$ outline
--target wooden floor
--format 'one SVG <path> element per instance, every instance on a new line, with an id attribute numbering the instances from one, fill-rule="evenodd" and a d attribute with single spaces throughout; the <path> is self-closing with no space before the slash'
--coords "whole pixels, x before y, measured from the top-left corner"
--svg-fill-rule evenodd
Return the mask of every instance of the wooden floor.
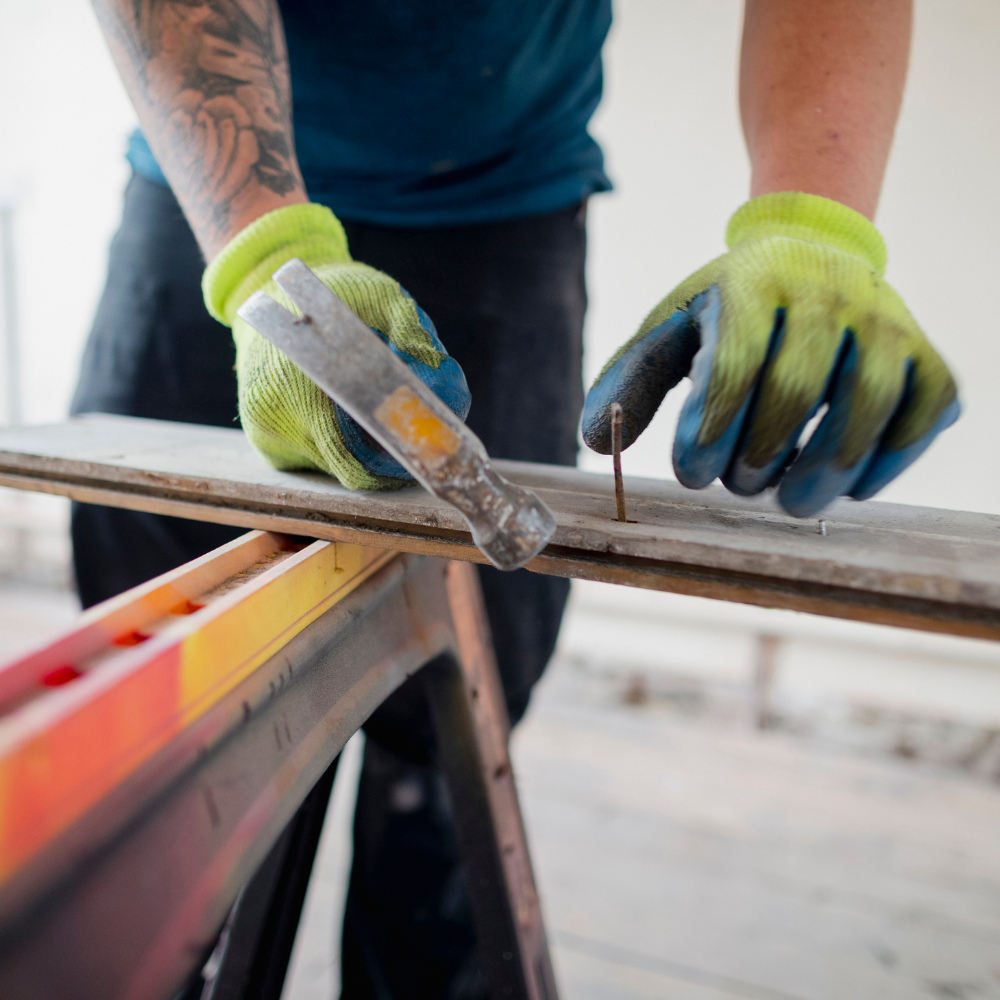
<path id="1" fill-rule="evenodd" d="M 722 698 L 694 702 L 652 698 L 640 706 L 625 703 L 621 681 L 590 669 L 585 662 L 564 657 L 554 663 L 513 743 L 522 799 L 564 1000 L 743 1000 L 891 1000 L 1000 998 L 1000 786 L 987 778 L 890 754 L 866 752 L 824 730 L 822 738 L 780 730 L 757 732 Z M 328 1000 L 335 995 L 335 939 L 348 857 L 346 846 L 358 746 L 351 746 L 328 830 L 286 1000 Z"/>
<path id="2" fill-rule="evenodd" d="M 757 733 L 731 717 L 689 714 L 654 705 L 639 709 L 615 703 L 607 684 L 563 666 L 547 681 L 534 716 L 518 737 L 517 756 L 527 815 L 565 992 L 571 998 L 637 997 L 710 998 L 764 997 L 833 998 L 1000 997 L 1000 851 L 1000 793 L 994 784 L 895 758 L 870 757 L 783 733 Z"/>

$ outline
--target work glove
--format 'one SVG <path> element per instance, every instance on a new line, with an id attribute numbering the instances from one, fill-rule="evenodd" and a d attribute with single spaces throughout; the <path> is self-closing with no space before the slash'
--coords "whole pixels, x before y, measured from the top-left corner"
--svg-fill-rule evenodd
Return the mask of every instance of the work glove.
<path id="1" fill-rule="evenodd" d="M 623 407 L 622 448 L 631 444 L 645 429 L 667 392 L 689 373 L 694 384 L 681 412 L 673 448 L 673 466 L 680 483 L 701 489 L 718 477 L 734 493 L 751 496 L 779 483 L 778 500 L 787 512 L 800 518 L 816 514 L 838 495 L 869 499 L 915 460 L 961 413 L 955 382 L 897 294 L 882 279 L 887 255 L 880 234 L 865 217 L 839 203 L 812 195 L 791 192 L 762 195 L 742 206 L 731 219 L 726 236 L 729 251 L 684 281 L 651 312 L 635 335 L 610 359 L 587 394 L 582 426 L 584 441 L 598 453 L 611 453 L 611 406 L 616 401 Z M 825 413 L 799 451 L 804 427 L 823 408 Z"/>
<path id="2" fill-rule="evenodd" d="M 237 314 L 238 308 L 259 288 L 297 315 L 299 311 L 270 277 L 291 258 L 299 258 L 390 346 L 396 355 L 464 421 L 471 401 L 464 373 L 444 348 L 429 317 L 397 282 L 382 272 L 351 260 L 342 226 L 329 209 L 311 202 L 279 209 L 262 216 L 232 239 L 206 270 L 202 283 L 206 306 L 213 317 L 231 328 L 236 346 L 239 415 L 250 444 L 276 469 L 315 469 L 333 475 L 347 488 L 375 490 L 401 487 L 413 481 L 408 472 L 317 385 Z"/>

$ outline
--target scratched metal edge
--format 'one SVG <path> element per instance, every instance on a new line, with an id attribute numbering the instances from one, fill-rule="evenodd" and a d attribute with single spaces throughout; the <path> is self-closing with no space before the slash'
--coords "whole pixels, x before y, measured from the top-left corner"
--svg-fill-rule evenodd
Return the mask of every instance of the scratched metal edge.
<path id="1" fill-rule="evenodd" d="M 533 572 L 652 589 L 752 605 L 984 639 L 1000 639 L 1000 608 L 961 600 L 937 600 L 868 587 L 839 585 L 650 559 L 614 553 L 600 553 L 551 544 L 526 567 Z M 71 483 L 66 478 L 50 479 L 8 475 L 0 471 L 0 484 L 64 495 L 78 500 L 252 528 L 265 529 L 480 563 L 487 562 L 466 534 L 437 528 L 434 537 L 421 533 L 418 526 L 363 525 L 355 518 L 349 525 L 334 520 L 327 515 L 290 516 L 284 509 L 265 504 L 219 505 L 214 498 L 202 495 L 175 497 L 140 487 L 123 488 L 122 484 Z"/>
<path id="2" fill-rule="evenodd" d="M 401 559 L 389 560 L 361 582 L 360 587 L 324 613 L 324 627 L 314 622 L 290 640 L 174 738 L 112 788 L 0 886 L 0 956 L 48 913 L 63 885 L 85 876 L 87 861 L 103 857 L 116 843 L 183 785 L 207 758 L 233 739 L 244 724 L 274 702 L 277 690 L 268 682 L 280 678 L 277 694 L 284 693 L 286 672 L 290 684 L 299 680 L 289 661 L 288 646 L 307 646 L 316 632 L 346 630 L 359 605 L 379 602 L 413 575 L 419 564 L 402 555 Z M 96 853 L 88 846 L 95 841 L 101 844 Z M 315 669 L 315 663 L 308 662 L 305 671 Z"/>

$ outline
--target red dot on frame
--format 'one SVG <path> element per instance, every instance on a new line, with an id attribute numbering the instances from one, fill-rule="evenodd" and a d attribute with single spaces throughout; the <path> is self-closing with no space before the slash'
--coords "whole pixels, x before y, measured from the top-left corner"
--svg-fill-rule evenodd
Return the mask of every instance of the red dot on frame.
<path id="1" fill-rule="evenodd" d="M 61 686 L 81 676 L 81 672 L 71 665 L 62 665 L 48 672 L 42 676 L 41 681 L 42 685 L 48 687 L 54 687 Z"/>
<path id="2" fill-rule="evenodd" d="M 206 606 L 202 603 L 198 603 L 185 599 L 178 604 L 171 608 L 169 613 L 173 615 L 187 615 L 192 614 Z"/>
<path id="3" fill-rule="evenodd" d="M 121 646 L 125 647 L 137 645 L 148 640 L 151 636 L 136 631 L 132 631 L 120 635 L 113 640 L 113 644 L 117 646 Z"/>

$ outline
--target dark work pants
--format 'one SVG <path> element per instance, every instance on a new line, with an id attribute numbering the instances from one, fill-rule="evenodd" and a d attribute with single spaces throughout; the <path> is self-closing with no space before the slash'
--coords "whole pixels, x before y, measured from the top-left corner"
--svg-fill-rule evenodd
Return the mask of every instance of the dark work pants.
<path id="1" fill-rule="evenodd" d="M 383 270 L 401 282 L 431 316 L 445 345 L 466 372 L 473 400 L 468 422 L 493 457 L 573 465 L 576 458 L 576 429 L 583 401 L 581 374 L 585 239 L 582 210 L 578 207 L 541 216 L 461 227 L 400 229 L 343 220 L 353 257 Z M 460 998 L 480 995 L 470 911 L 442 779 L 436 765 L 429 715 L 418 676 L 403 686 L 366 722 L 367 741 L 354 828 L 354 858 L 345 916 L 342 965 L 344 998 Z M 225 426 L 237 426 L 234 350 L 229 332 L 206 315 L 200 292 L 202 263 L 193 236 L 169 189 L 135 176 L 126 190 L 123 222 L 111 245 L 108 280 L 84 355 L 72 412 L 103 412 Z M 87 607 L 241 535 L 242 529 L 86 505 L 75 505 L 72 519 L 75 571 L 82 603 Z M 552 652 L 568 592 L 568 581 L 521 572 L 479 569 L 511 720 L 517 722 Z"/>

